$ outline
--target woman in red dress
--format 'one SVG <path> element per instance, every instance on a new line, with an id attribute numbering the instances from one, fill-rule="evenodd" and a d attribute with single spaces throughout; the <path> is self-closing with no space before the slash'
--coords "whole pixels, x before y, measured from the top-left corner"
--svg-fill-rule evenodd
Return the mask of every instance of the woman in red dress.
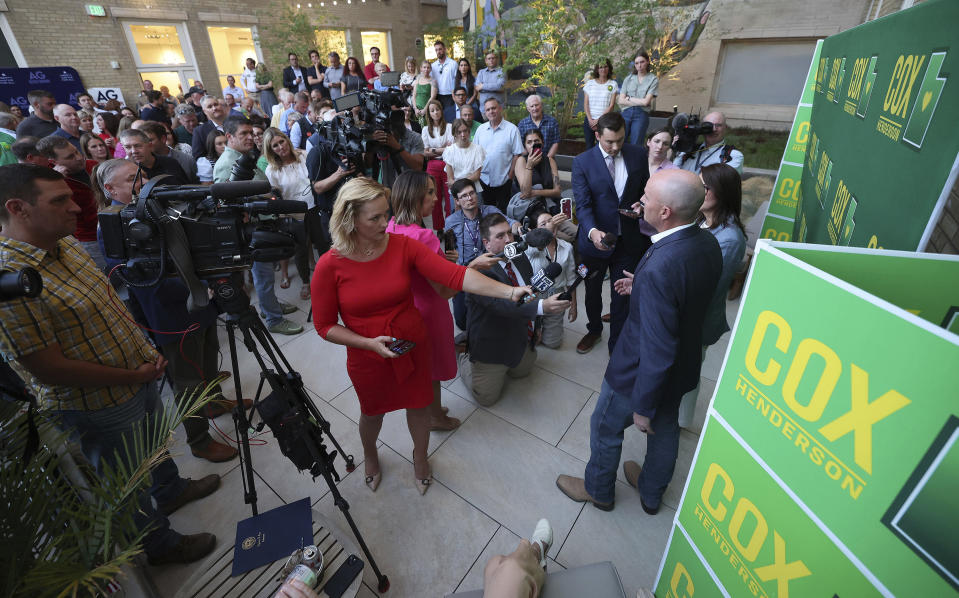
<path id="1" fill-rule="evenodd" d="M 318 262 L 311 282 L 314 323 L 319 334 L 329 341 L 347 346 L 347 370 L 359 398 L 361 411 L 359 430 L 365 458 L 366 483 L 374 492 L 381 478 L 376 445 L 384 413 L 406 408 L 407 420 L 414 446 L 413 461 L 417 488 L 422 495 L 433 481 L 427 456 L 430 427 L 429 406 L 433 400 L 431 380 L 432 355 L 429 336 L 422 318 L 413 301 L 411 274 L 414 270 L 425 278 L 443 286 L 480 295 L 518 300 L 532 291 L 527 287 L 512 287 L 444 259 L 419 242 L 401 235 L 387 234 L 389 189 L 367 178 L 356 178 L 346 183 L 338 194 L 330 222 L 333 249 L 324 254 Z M 396 340 L 412 341 L 415 347 L 400 356 L 390 350 L 389 345 Z"/>

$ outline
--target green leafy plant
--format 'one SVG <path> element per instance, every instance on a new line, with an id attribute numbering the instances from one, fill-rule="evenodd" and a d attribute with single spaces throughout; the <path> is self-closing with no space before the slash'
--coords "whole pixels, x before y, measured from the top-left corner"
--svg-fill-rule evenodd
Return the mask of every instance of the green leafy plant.
<path id="1" fill-rule="evenodd" d="M 319 14 L 296 8 L 294 4 L 274 0 L 265 8 L 257 11 L 261 22 L 257 30 L 256 39 L 267 57 L 267 61 L 276 71 L 279 65 L 286 65 L 290 51 L 299 55 L 301 66 L 309 66 L 308 54 L 311 49 L 317 48 L 318 44 L 316 32 L 318 28 L 334 24 L 329 19 Z M 342 51 L 338 47 L 319 48 L 323 61 L 330 50 Z"/>
<path id="2" fill-rule="evenodd" d="M 0 596 L 65 597 L 105 595 L 108 584 L 142 552 L 142 541 L 150 529 L 138 529 L 134 523 L 138 495 L 149 486 L 151 469 L 168 456 L 173 441 L 172 432 L 185 418 L 202 408 L 214 395 L 218 379 L 203 388 L 198 388 L 183 402 L 182 409 L 159 409 L 148 425 L 139 426 L 124 445 L 126 458 L 120 458 L 113 468 L 104 462 L 99 475 L 87 465 L 80 465 L 78 475 L 64 456 L 68 435 L 57 429 L 52 417 L 36 417 L 42 440 L 31 460 L 24 465 L 23 455 L 27 440 L 27 414 L 14 404 L 4 402 L 0 420 L 0 530 L 2 573 L 0 577 Z"/>
<path id="3" fill-rule="evenodd" d="M 506 63 L 507 68 L 522 67 L 527 68 L 527 78 L 519 89 L 532 92 L 539 87 L 545 87 L 550 93 L 544 100 L 548 110 L 559 122 L 562 137 L 573 123 L 577 95 L 584 84 L 586 74 L 597 63 L 608 58 L 613 62 L 615 75 L 619 81 L 625 76 L 623 69 L 643 40 L 654 38 L 654 21 L 648 0 L 529 0 L 506 27 L 509 54 Z M 636 40 L 628 44 L 623 40 Z M 507 25 L 501 19 L 500 26 Z"/>

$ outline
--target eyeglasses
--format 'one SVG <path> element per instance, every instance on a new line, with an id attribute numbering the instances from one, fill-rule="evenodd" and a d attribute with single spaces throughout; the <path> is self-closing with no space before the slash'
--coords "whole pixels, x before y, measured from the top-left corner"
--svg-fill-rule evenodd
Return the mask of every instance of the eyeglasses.
<path id="1" fill-rule="evenodd" d="M 475 191 L 468 191 L 470 192 L 465 192 L 457 196 L 457 199 L 465 200 L 473 197 L 477 197 Z"/>

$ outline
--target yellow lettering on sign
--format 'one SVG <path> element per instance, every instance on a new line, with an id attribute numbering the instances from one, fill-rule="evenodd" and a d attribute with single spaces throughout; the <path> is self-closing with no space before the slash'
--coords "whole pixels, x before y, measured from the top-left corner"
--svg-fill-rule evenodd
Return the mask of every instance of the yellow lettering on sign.
<path id="1" fill-rule="evenodd" d="M 809 121 L 803 121 L 797 129 L 795 140 L 796 143 L 803 144 L 807 142 L 809 135 L 810 125 Z"/>
<path id="2" fill-rule="evenodd" d="M 791 330 L 787 322 L 779 314 L 765 309 L 759 316 L 746 352 L 746 366 L 749 373 L 753 375 L 758 382 L 770 387 L 777 379 L 782 366 L 771 358 L 764 370 L 760 370 L 756 362 L 766 332 L 769 327 L 775 327 L 778 332 L 775 343 L 775 347 L 784 354 L 788 350 L 792 335 Z"/>
<path id="3" fill-rule="evenodd" d="M 714 505 L 710 499 L 712 491 L 717 479 L 721 478 L 723 483 L 721 492 L 728 502 L 732 500 L 734 493 L 734 489 L 732 481 L 728 474 L 719 464 L 714 462 L 709 466 L 701 492 L 701 497 L 704 505 L 712 517 L 720 521 L 724 519 L 727 511 L 725 505 L 719 503 Z"/>
<path id="4" fill-rule="evenodd" d="M 787 564 L 785 554 L 786 547 L 784 539 L 774 530 L 774 564 L 760 567 L 755 570 L 757 576 L 765 582 L 776 578 L 777 586 L 777 593 L 779 598 L 789 598 L 789 580 L 811 575 L 811 571 L 800 559 Z"/>
<path id="5" fill-rule="evenodd" d="M 691 598 L 694 594 L 694 585 L 692 579 L 684 565 L 677 561 L 670 582 L 670 587 L 674 595 L 680 598 Z M 680 585 L 682 582 L 685 586 L 682 594 L 680 594 Z"/>
<path id="6" fill-rule="evenodd" d="M 916 79 L 925 61 L 925 56 L 913 55 L 900 55 L 896 63 L 883 103 L 883 110 L 901 118 L 905 118 L 909 98 Z"/>
<path id="7" fill-rule="evenodd" d="M 743 496 L 738 502 L 729 524 L 729 529 L 732 542 L 745 560 L 752 562 L 756 560 L 768 534 L 769 528 L 766 520 L 753 502 Z M 745 544 L 741 541 L 740 535 L 747 515 L 756 522 L 752 527 L 752 532 Z"/>

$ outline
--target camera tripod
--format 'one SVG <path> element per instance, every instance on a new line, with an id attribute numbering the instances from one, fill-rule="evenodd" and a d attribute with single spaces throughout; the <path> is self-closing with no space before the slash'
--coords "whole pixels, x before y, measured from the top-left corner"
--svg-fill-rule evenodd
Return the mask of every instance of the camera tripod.
<path id="1" fill-rule="evenodd" d="M 377 579 L 379 592 L 386 592 L 390 585 L 388 578 L 382 574 L 349 512 L 349 504 L 340 493 L 335 482 L 341 480 L 332 463 L 338 453 L 344 458 L 347 472 L 352 472 L 356 467 L 353 456 L 346 453 L 331 433 L 329 424 L 312 402 L 304 388 L 300 374 L 294 370 L 256 312 L 243 288 L 242 273 L 232 273 L 213 282 L 211 286 L 217 302 L 226 313 L 225 317 L 237 404 L 232 413 L 239 444 L 240 469 L 243 483 L 245 503 L 250 504 L 254 516 L 258 515 L 257 500 L 249 441 L 251 424 L 243 405 L 240 375 L 237 356 L 236 331 L 240 332 L 244 346 L 255 358 L 260 370 L 260 379 L 251 411 L 257 409 L 265 382 L 273 393 L 286 401 L 291 409 L 284 417 L 284 426 L 294 430 L 293 434 L 307 449 L 308 455 L 301 455 L 310 463 L 294 463 L 299 469 L 308 468 L 313 477 L 322 476 L 325 480 L 336 505 L 342 513 L 364 553 Z M 323 442 L 323 433 L 329 438 L 336 450 L 329 452 Z M 270 368 L 257 347 L 262 348 L 269 361 Z M 264 424 L 260 423 L 256 430 L 261 430 Z M 294 458 L 284 450 L 286 457 Z"/>

